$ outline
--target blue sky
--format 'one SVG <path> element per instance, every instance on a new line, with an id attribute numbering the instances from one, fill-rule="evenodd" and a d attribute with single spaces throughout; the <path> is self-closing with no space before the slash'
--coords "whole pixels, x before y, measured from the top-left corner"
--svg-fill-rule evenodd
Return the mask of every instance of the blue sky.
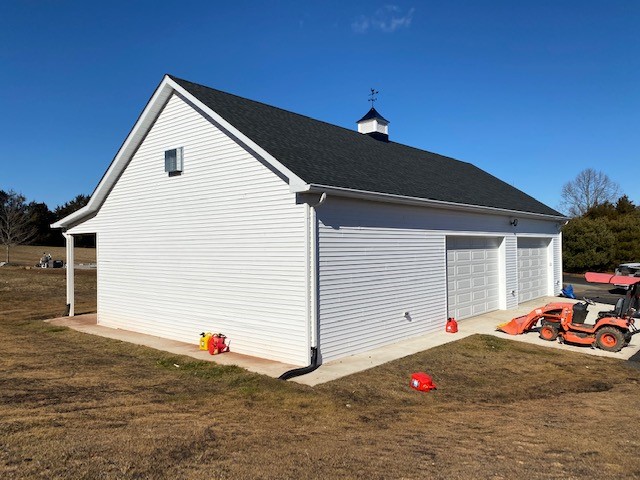
<path id="1" fill-rule="evenodd" d="M 375 107 L 390 121 L 390 139 L 471 162 L 553 207 L 558 207 L 562 185 L 587 166 L 606 172 L 637 205 L 640 198 L 640 0 L 528 1 L 326 1 L 222 2 L 185 0 L 178 2 L 125 1 L 93 2 L 54 0 L 4 1 L 0 2 L 0 87 L 1 189 L 14 189 L 53 208 L 81 193 L 91 193 L 165 72 L 170 74 L 349 128 L 368 110 L 367 95 L 371 86 L 380 91 Z"/>

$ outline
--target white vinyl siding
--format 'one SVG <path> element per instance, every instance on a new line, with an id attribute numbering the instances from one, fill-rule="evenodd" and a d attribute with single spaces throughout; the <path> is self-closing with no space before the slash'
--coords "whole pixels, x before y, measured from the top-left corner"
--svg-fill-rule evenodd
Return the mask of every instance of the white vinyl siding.
<path id="1" fill-rule="evenodd" d="M 460 319 L 482 314 L 499 308 L 500 287 L 499 264 L 499 247 L 502 239 L 496 238 L 474 237 L 447 237 L 447 269 L 448 301 L 448 316 Z"/>
<path id="2" fill-rule="evenodd" d="M 561 233 L 554 237 L 552 242 L 553 256 L 553 286 L 552 290 L 554 295 L 558 295 L 561 291 L 563 287 L 563 276 L 562 253 L 562 237 Z"/>
<path id="3" fill-rule="evenodd" d="M 296 204 L 287 184 L 178 96 L 173 95 L 95 217 L 71 232 L 98 231 L 98 295 L 100 324 L 164 337 L 195 344 L 201 331 L 221 332 L 228 336 L 232 351 L 303 366 L 309 361 L 307 308 L 305 282 L 305 206 Z M 189 165 L 180 176 L 168 177 L 163 168 L 164 151 L 182 145 Z"/>
<path id="4" fill-rule="evenodd" d="M 445 235 L 406 227 L 389 226 L 385 227 L 358 225 L 347 209 L 341 211 L 338 205 L 328 219 L 326 213 L 331 205 L 319 208 L 319 245 L 320 351 L 324 362 L 392 343 L 424 333 L 444 328 L 446 318 L 445 257 Z"/>
<path id="5" fill-rule="evenodd" d="M 518 300 L 517 238 L 507 216 L 477 214 L 339 198 L 329 195 L 327 201 L 318 208 L 320 353 L 324 362 L 372 349 L 410 337 L 444 329 L 447 313 L 447 237 L 460 248 L 471 243 L 476 257 L 475 286 L 471 294 L 476 300 L 467 311 L 460 307 L 463 317 L 501 308 L 515 308 Z M 520 219 L 518 230 L 548 232 L 556 228 L 555 223 Z M 477 259 L 480 250 L 483 258 Z"/>
<path id="6" fill-rule="evenodd" d="M 541 297 L 549 294 L 549 274 L 547 253 L 550 239 L 536 238 L 518 238 L 518 301 L 521 303 Z"/>

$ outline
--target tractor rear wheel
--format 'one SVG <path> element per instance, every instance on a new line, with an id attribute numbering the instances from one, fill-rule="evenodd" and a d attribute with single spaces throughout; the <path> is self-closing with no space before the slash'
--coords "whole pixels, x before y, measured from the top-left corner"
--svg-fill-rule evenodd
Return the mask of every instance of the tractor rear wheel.
<path id="1" fill-rule="evenodd" d="M 609 326 L 606 326 L 599 329 L 596 333 L 596 344 L 600 349 L 611 352 L 618 352 L 623 348 L 625 339 L 623 333 L 617 328 Z"/>
<path id="2" fill-rule="evenodd" d="M 539 334 L 540 338 L 544 340 L 551 341 L 555 340 L 558 336 L 559 332 L 558 328 L 554 325 L 550 323 L 544 323 L 540 329 Z"/>

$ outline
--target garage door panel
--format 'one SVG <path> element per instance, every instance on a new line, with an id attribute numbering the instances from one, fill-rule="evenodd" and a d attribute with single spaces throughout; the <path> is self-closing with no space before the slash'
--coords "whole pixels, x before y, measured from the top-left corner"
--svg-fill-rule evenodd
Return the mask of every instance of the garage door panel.
<path id="1" fill-rule="evenodd" d="M 535 238 L 520 238 L 518 241 L 518 301 L 520 303 L 547 295 L 548 291 L 548 267 L 547 252 L 549 243 L 549 239 Z"/>
<path id="2" fill-rule="evenodd" d="M 485 300 L 487 298 L 486 291 L 482 290 L 484 291 L 479 291 L 473 292 L 472 298 L 474 302 L 481 301 Z"/>
<path id="3" fill-rule="evenodd" d="M 447 243 L 448 302 L 449 315 L 459 319 L 481 314 L 499 308 L 499 262 L 498 248 L 500 244 L 500 239 L 494 238 L 472 237 L 449 237 Z"/>
<path id="4" fill-rule="evenodd" d="M 456 276 L 467 275 L 471 274 L 472 272 L 472 268 L 469 264 L 464 266 L 454 266 L 455 270 Z"/>
<path id="5" fill-rule="evenodd" d="M 471 252 L 471 259 L 473 260 L 480 261 L 485 260 L 486 256 L 484 250 L 475 250 Z"/>
<path id="6" fill-rule="evenodd" d="M 471 259 L 472 252 L 468 251 L 456 251 L 454 257 L 456 262 L 457 261 L 466 261 Z"/>
<path id="7" fill-rule="evenodd" d="M 483 264 L 473 264 L 471 268 L 471 272 L 474 274 L 484 274 L 486 271 L 486 266 Z"/>
<path id="8" fill-rule="evenodd" d="M 472 299 L 472 294 L 470 293 L 466 293 L 468 294 L 460 294 L 456 296 L 457 303 L 462 304 L 469 303 Z"/>
<path id="9" fill-rule="evenodd" d="M 482 287 L 486 286 L 486 280 L 484 277 L 480 277 L 478 278 L 474 278 L 471 282 L 471 286 L 475 288 L 478 287 Z"/>

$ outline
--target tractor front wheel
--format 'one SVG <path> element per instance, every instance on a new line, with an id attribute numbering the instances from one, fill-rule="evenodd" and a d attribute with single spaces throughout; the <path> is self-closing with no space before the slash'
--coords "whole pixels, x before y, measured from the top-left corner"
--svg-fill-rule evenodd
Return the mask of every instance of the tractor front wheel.
<path id="1" fill-rule="evenodd" d="M 623 348 L 625 339 L 623 333 L 617 328 L 609 326 L 604 326 L 596 332 L 596 344 L 600 349 L 611 352 L 618 352 Z"/>
<path id="2" fill-rule="evenodd" d="M 539 334 L 540 338 L 544 340 L 551 341 L 555 340 L 558 336 L 559 332 L 558 328 L 554 325 L 549 323 L 544 323 L 540 329 Z"/>

